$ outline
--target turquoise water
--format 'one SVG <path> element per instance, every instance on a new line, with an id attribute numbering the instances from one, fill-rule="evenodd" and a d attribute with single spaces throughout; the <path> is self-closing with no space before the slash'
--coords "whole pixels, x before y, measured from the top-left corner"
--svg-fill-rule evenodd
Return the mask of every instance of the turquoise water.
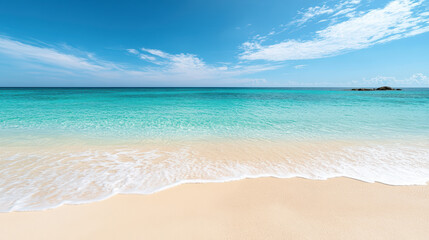
<path id="1" fill-rule="evenodd" d="M 310 89 L 204 88 L 26 88 L 20 89 L 0 88 L 0 212 L 38 210 L 56 207 L 66 203 L 77 204 L 105 199 L 116 194 L 149 194 L 184 183 L 197 182 L 214 182 L 270 176 L 283 178 L 302 177 L 312 179 L 325 179 L 344 176 L 368 182 L 379 182 L 395 185 L 427 184 L 429 180 L 429 89 L 406 89 L 399 91 L 356 92 L 343 89 Z"/>
<path id="2" fill-rule="evenodd" d="M 38 134 L 73 135 L 100 137 L 149 139 L 154 138 L 181 139 L 233 138 L 279 139 L 371 139 L 419 137 L 429 139 L 429 89 L 407 89 L 403 91 L 369 92 L 356 92 L 339 89 L 282 89 L 188 88 L 103 88 L 87 89 L 55 88 L 30 88 L 28 89 L 0 89 L 0 134 L 4 136 L 13 133 Z"/>

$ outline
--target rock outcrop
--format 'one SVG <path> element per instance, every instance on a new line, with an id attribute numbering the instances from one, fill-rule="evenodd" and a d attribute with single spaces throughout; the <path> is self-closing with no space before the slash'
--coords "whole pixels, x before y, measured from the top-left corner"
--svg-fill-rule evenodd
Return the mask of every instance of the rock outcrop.
<path id="1" fill-rule="evenodd" d="M 353 91 L 392 91 L 403 90 L 401 89 L 397 89 L 387 86 L 381 86 L 383 87 L 375 88 L 357 88 L 351 90 Z"/>

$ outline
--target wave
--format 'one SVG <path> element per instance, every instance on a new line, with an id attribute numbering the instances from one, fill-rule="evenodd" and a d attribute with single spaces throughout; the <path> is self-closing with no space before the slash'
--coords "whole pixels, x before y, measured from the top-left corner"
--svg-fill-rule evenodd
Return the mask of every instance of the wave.
<path id="1" fill-rule="evenodd" d="M 429 146 L 424 143 L 333 143 L 326 144 L 314 143 L 303 143 L 297 144 L 256 142 L 247 144 L 228 142 L 208 145 L 188 144 L 163 147 L 150 146 L 145 148 L 137 147 L 120 147 L 86 148 L 63 151 L 36 149 L 0 151 L 0 212 L 43 210 L 60 206 L 64 204 L 79 204 L 102 200 L 117 194 L 149 194 L 186 183 L 223 182 L 247 178 L 268 177 L 289 178 L 298 177 L 321 180 L 337 177 L 347 177 L 369 182 L 379 182 L 392 185 L 425 185 L 429 180 Z"/>

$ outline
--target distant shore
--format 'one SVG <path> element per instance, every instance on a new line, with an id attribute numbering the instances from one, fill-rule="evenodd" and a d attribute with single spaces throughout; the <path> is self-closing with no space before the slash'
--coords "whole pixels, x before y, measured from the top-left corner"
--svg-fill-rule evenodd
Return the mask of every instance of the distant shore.
<path id="1" fill-rule="evenodd" d="M 101 239 L 105 240 L 114 239 L 415 239 L 426 239 L 429 234 L 429 186 L 392 186 L 376 183 L 367 183 L 345 178 L 338 178 L 325 181 L 309 180 L 297 178 L 291 179 L 259 178 L 223 183 L 187 184 L 149 195 L 119 195 L 104 201 L 81 205 L 69 205 L 50 210 L 35 212 L 17 212 L 0 214 L 0 235 L 4 239 L 15 240 L 22 239 L 43 240 L 58 239 Z"/>

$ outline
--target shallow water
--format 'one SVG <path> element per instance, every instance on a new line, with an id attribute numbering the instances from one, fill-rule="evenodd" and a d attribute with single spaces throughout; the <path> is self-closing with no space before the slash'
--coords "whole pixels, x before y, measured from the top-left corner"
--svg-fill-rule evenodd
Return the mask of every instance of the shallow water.
<path id="1" fill-rule="evenodd" d="M 375 181 L 397 185 L 424 184 L 429 180 L 429 89 L 406 89 L 402 91 L 370 92 L 356 92 L 339 89 L 257 89 L 217 88 L 76 88 L 27 88 L 23 89 L 0 89 L 0 211 L 36 210 L 54 207 L 66 203 L 88 202 L 105 198 L 117 193 L 150 193 L 185 182 L 223 181 L 260 176 L 293 177 L 297 176 L 316 179 L 344 176 L 371 182 Z"/>

